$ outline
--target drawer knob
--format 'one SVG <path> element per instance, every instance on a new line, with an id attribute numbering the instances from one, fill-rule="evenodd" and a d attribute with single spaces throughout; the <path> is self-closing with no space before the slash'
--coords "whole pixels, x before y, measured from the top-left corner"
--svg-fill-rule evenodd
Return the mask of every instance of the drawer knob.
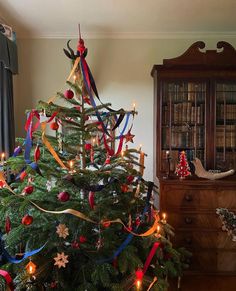
<path id="1" fill-rule="evenodd" d="M 186 194 L 184 198 L 185 198 L 185 200 L 189 202 L 193 200 L 193 199 L 192 195 L 188 194 Z"/>
<path id="2" fill-rule="evenodd" d="M 188 245 L 192 244 L 192 238 L 188 237 L 187 237 L 184 239 L 185 241 Z"/>
<path id="3" fill-rule="evenodd" d="M 185 217 L 184 221 L 185 221 L 186 224 L 192 224 L 192 218 L 190 217 Z"/>

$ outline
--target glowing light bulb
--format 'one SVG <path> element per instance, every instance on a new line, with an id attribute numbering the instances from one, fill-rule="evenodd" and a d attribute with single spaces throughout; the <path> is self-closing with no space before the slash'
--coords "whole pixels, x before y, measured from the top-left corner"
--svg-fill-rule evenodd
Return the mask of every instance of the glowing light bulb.
<path id="1" fill-rule="evenodd" d="M 137 280 L 136 283 L 137 288 L 138 290 L 141 286 L 141 280 Z"/>

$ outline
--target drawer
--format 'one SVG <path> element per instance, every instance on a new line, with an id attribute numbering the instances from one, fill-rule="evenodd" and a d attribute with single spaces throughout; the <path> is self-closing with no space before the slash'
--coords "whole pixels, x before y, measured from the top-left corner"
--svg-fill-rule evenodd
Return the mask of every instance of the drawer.
<path id="1" fill-rule="evenodd" d="M 179 213 L 175 212 L 169 212 L 167 213 L 168 217 L 168 223 L 176 229 L 176 230 L 180 228 L 188 228 L 193 229 L 198 228 L 215 229 L 219 230 L 221 227 L 221 222 L 219 218 L 216 214 L 209 214 L 195 213 L 183 212 Z"/>
<path id="2" fill-rule="evenodd" d="M 209 190 L 199 189 L 201 190 L 193 189 L 187 189 L 177 190 L 173 188 L 167 187 L 162 189 L 160 194 L 161 196 L 161 201 L 160 206 L 161 204 L 162 211 L 166 211 L 170 208 L 185 208 L 196 211 L 200 209 L 210 209 L 215 211 L 215 210 L 218 206 L 217 198 L 216 193 L 214 190 Z"/>
<path id="3" fill-rule="evenodd" d="M 214 249 L 218 250 L 222 249 L 227 250 L 235 250 L 236 252 L 236 242 L 233 242 L 231 239 L 225 232 L 221 231 L 217 232 L 218 231 L 180 231 L 176 230 L 176 233 L 172 240 L 173 244 L 180 247 L 182 246 L 186 248 L 187 249 L 198 249 L 202 252 L 202 249 Z"/>
<path id="4" fill-rule="evenodd" d="M 224 208 L 228 208 L 236 210 L 236 189 L 234 190 L 219 190 L 215 193 L 217 193 L 218 206 Z"/>
<path id="5" fill-rule="evenodd" d="M 221 252 L 213 251 L 206 250 L 204 251 L 199 252 L 193 251 L 192 253 L 192 257 L 189 259 L 190 271 L 211 272 L 227 272 L 236 274 L 236 252 L 231 252 L 219 251 Z"/>

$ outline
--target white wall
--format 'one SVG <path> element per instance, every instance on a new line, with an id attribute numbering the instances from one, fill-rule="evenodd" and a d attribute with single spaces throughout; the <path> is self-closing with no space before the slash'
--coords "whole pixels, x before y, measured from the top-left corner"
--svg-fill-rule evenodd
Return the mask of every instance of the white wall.
<path id="1" fill-rule="evenodd" d="M 191 44 L 199 39 L 192 39 L 186 40 L 182 39 L 130 40 L 121 39 L 117 40 L 98 40 L 86 40 L 85 43 L 89 50 L 87 58 L 87 61 L 94 76 L 101 99 L 105 102 L 111 102 L 114 108 L 120 108 L 131 109 L 134 101 L 135 101 L 138 114 L 135 119 L 132 132 L 135 134 L 135 141 L 134 145 L 130 144 L 130 147 L 137 147 L 142 144 L 142 148 L 148 155 L 145 162 L 146 168 L 144 177 L 149 180 L 153 180 L 153 81 L 150 75 L 153 64 L 161 64 L 164 58 L 171 58 L 181 55 Z M 19 75 L 15 77 L 15 108 L 16 130 L 17 136 L 24 136 L 25 109 L 34 107 L 38 100 L 46 100 L 60 90 L 64 91 L 65 87 L 65 81 L 70 71 L 70 63 L 63 53 L 63 47 L 66 47 L 66 40 L 58 39 L 23 39 L 18 41 Z M 207 49 L 216 49 L 216 43 L 220 40 L 226 40 L 236 47 L 236 39 L 229 40 L 225 39 L 210 39 L 210 35 L 208 40 L 201 39 L 206 43 Z M 77 40 L 72 40 L 72 47 L 76 48 Z"/>

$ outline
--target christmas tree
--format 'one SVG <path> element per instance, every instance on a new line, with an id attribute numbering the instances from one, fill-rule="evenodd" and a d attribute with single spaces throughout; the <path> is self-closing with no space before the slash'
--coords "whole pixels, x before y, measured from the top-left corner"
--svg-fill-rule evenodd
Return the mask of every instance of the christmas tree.
<path id="1" fill-rule="evenodd" d="M 184 261 L 185 250 L 173 248 L 169 238 L 173 234 L 173 230 L 166 222 L 166 217 L 161 217 L 153 202 L 153 183 L 145 181 L 142 176 L 144 168 L 144 151 L 128 147 L 134 136 L 131 132 L 135 111 L 115 110 L 111 108 L 111 104 L 102 104 L 94 80 L 86 60 L 87 51 L 80 37 L 76 53 L 72 50 L 68 42 L 64 52 L 72 63 L 72 68 L 65 84 L 65 89 L 47 102 L 39 101 L 37 108 L 27 112 L 26 131 L 26 139 L 20 139 L 12 157 L 6 161 L 2 160 L 2 170 L 0 174 L 1 224 L 1 274 L 12 290 L 146 290 L 165 290 L 168 283 L 168 278 L 181 276 L 186 265 Z"/>
<path id="2" fill-rule="evenodd" d="M 180 154 L 179 158 L 179 162 L 176 167 L 175 173 L 177 173 L 175 174 L 181 178 L 179 179 L 183 179 L 188 176 L 191 175 L 190 170 L 189 172 L 190 168 L 187 160 L 185 151 L 182 151 Z"/>

